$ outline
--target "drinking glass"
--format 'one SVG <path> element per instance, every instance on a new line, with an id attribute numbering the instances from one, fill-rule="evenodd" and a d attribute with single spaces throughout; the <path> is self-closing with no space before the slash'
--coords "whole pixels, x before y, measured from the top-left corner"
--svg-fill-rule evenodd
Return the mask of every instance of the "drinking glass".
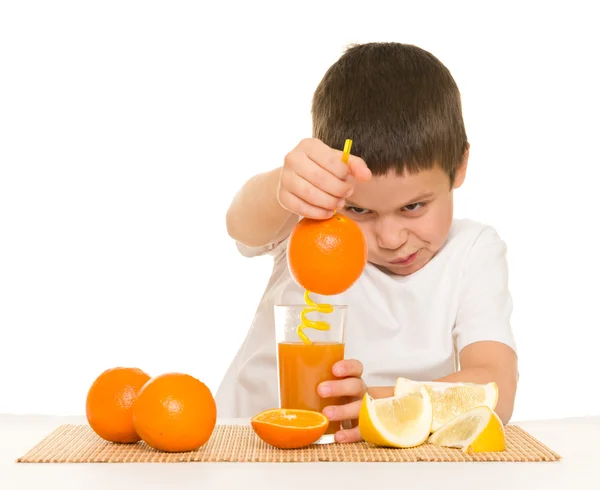
<path id="1" fill-rule="evenodd" d="M 323 398 L 317 393 L 317 387 L 321 382 L 334 379 L 332 368 L 335 363 L 344 359 L 345 333 L 347 310 L 347 305 L 333 305 L 333 312 L 327 313 L 312 311 L 306 314 L 306 319 L 327 322 L 330 327 L 326 331 L 305 327 L 304 332 L 312 343 L 306 345 L 298 335 L 298 326 L 302 324 L 301 315 L 308 305 L 275 305 L 274 311 L 277 351 L 278 377 L 280 408 L 303 409 L 321 412 L 327 405 L 340 405 L 346 403 L 345 397 L 335 398 L 331 397 Z M 325 434 L 317 443 L 334 443 L 334 434 L 340 427 L 340 421 L 331 421 Z"/>

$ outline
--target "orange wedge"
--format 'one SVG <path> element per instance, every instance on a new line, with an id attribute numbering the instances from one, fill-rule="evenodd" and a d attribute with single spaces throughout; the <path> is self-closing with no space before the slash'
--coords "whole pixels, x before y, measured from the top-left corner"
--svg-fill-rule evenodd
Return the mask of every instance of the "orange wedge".
<path id="1" fill-rule="evenodd" d="M 317 441 L 325 432 L 329 424 L 328 420 L 322 413 L 314 411 L 297 409 L 270 409 L 259 413 L 251 419 L 251 426 L 258 437 L 271 446 L 284 449 L 294 449 L 307 446 Z"/>

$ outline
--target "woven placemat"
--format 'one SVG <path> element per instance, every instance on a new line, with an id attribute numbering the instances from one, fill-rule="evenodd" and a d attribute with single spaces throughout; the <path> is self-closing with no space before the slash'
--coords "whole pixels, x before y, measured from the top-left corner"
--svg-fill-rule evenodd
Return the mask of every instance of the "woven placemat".
<path id="1" fill-rule="evenodd" d="M 16 461 L 26 463 L 79 463 L 214 462 L 421 462 L 461 462 L 484 461 L 526 462 L 558 461 L 561 457 L 521 428 L 517 426 L 506 426 L 506 450 L 502 452 L 466 454 L 460 450 L 424 444 L 414 448 L 403 449 L 379 448 L 366 443 L 313 445 L 302 449 L 284 450 L 271 447 L 258 438 L 249 426 L 231 425 L 217 425 L 210 440 L 198 450 L 181 453 L 167 453 L 155 450 L 142 442 L 134 444 L 115 444 L 102 440 L 86 425 L 61 425 Z"/>

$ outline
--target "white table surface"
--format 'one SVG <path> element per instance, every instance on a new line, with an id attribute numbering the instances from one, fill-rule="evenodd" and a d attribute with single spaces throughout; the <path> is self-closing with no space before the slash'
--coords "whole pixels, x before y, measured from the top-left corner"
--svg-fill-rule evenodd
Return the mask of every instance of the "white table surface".
<path id="1" fill-rule="evenodd" d="M 92 463 L 16 463 L 15 461 L 59 425 L 67 423 L 87 423 L 83 417 L 60 417 L 25 415 L 0 415 L 0 490 L 75 489 L 160 489 L 164 488 L 185 489 L 241 489 L 314 490 L 318 488 L 367 490 L 371 485 L 376 488 L 413 490 L 433 488 L 470 490 L 475 489 L 523 489 L 600 490 L 600 417 L 515 423 L 564 457 L 558 462 L 522 463 L 489 462 L 463 463 L 339 463 L 330 462 L 310 463 Z M 221 423 L 248 423 L 243 420 L 220 420 Z"/>

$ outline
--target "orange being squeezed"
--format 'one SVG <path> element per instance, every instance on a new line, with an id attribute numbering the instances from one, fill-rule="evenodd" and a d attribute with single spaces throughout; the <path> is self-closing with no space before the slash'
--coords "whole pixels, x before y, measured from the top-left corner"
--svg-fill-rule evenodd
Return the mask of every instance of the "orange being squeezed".
<path id="1" fill-rule="evenodd" d="M 287 250 L 287 256 L 290 272 L 296 283 L 304 289 L 316 294 L 329 296 L 340 294 L 352 286 L 358 279 L 364 270 L 368 256 L 366 239 L 359 226 L 355 221 L 340 213 L 336 213 L 327 219 L 314 219 L 303 217 L 294 227 L 290 235 Z"/>

